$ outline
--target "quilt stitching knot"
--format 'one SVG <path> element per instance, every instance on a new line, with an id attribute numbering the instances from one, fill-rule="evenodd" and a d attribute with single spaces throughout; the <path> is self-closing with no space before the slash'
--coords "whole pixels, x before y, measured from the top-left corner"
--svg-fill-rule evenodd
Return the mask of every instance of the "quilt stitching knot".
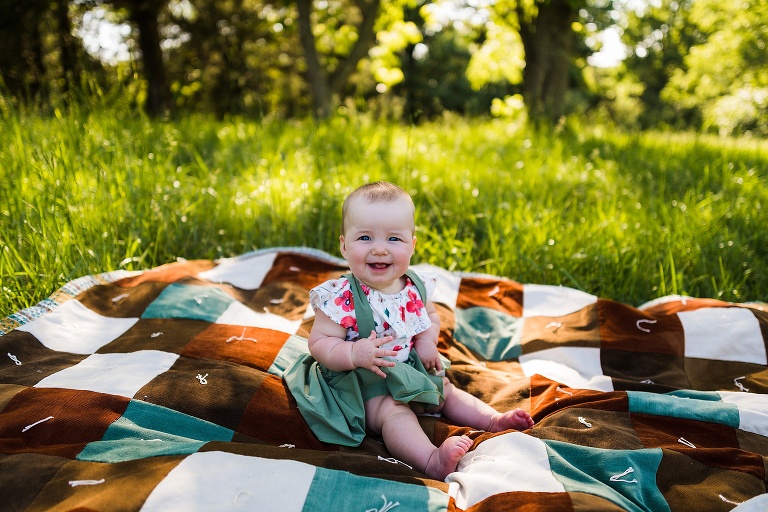
<path id="1" fill-rule="evenodd" d="M 633 467 L 630 467 L 622 473 L 617 475 L 610 476 L 610 481 L 615 482 L 638 483 L 637 479 L 628 480 L 621 478 L 635 471 Z"/>
<path id="2" fill-rule="evenodd" d="M 364 512 L 386 512 L 400 505 L 400 502 L 392 502 L 387 500 L 386 496 L 383 493 L 381 496 L 385 504 L 380 508 L 376 508 L 368 509 Z"/>
<path id="3" fill-rule="evenodd" d="M 650 334 L 651 330 L 640 325 L 642 323 L 654 324 L 657 323 L 657 320 L 641 319 L 636 321 L 636 326 L 638 330 L 645 332 Z"/>

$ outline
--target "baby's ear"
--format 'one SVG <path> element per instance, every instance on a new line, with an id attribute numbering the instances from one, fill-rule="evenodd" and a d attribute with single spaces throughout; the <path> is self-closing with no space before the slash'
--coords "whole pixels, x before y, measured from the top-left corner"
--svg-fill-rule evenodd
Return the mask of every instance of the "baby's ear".
<path id="1" fill-rule="evenodd" d="M 412 246 L 415 250 L 416 242 L 417 242 L 417 238 L 418 237 L 414 236 L 412 238 Z"/>
<path id="2" fill-rule="evenodd" d="M 345 257 L 345 254 L 346 250 L 344 236 L 342 235 L 341 234 L 339 238 L 340 248 L 341 255 Z"/>

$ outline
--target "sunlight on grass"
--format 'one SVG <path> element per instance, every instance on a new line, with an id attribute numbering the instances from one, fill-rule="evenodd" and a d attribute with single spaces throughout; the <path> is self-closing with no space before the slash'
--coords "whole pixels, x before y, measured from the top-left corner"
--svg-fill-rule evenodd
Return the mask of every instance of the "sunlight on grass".
<path id="1" fill-rule="evenodd" d="M 418 126 L 404 126 L 362 118 L 336 118 L 318 125 L 311 121 L 239 120 L 219 121 L 199 116 L 163 123 L 114 112 L 74 112 L 50 118 L 29 113 L 0 119 L 0 233 L 1 317 L 37 302 L 74 277 L 116 269 L 145 269 L 181 258 L 218 258 L 274 246 L 309 246 L 337 254 L 341 202 L 347 193 L 364 181 L 391 179 L 411 192 L 417 207 L 417 260 L 454 270 L 502 275 L 526 283 L 560 284 L 635 305 L 665 294 L 683 294 L 735 301 L 768 300 L 768 235 L 766 229 L 768 146 L 763 142 L 715 139 L 682 134 L 627 134 L 594 130 L 577 134 L 523 129 L 500 122 L 454 119 Z"/>

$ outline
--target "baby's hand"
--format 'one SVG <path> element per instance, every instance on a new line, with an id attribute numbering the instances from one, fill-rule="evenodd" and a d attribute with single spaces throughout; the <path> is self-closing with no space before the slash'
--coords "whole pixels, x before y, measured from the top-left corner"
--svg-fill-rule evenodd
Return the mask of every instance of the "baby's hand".
<path id="1" fill-rule="evenodd" d="M 395 339 L 391 336 L 384 336 L 380 338 L 376 338 L 376 332 L 373 330 L 368 338 L 361 338 L 354 342 L 351 351 L 353 364 L 357 367 L 362 368 L 366 368 L 385 379 L 386 375 L 380 368 L 381 366 L 388 367 L 394 367 L 396 362 L 388 360 L 382 358 L 397 355 L 396 351 L 379 348 L 385 344 Z"/>
<path id="2" fill-rule="evenodd" d="M 438 372 L 442 371 L 442 365 L 439 352 L 435 343 L 428 339 L 414 339 L 414 348 L 425 369 L 428 371 L 434 370 Z"/>

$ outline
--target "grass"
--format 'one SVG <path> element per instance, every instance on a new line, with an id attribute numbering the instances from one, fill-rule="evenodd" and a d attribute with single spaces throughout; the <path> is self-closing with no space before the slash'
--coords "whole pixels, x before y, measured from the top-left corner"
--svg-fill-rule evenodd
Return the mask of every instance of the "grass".
<path id="1" fill-rule="evenodd" d="M 417 260 L 455 270 L 503 275 L 525 283 L 561 284 L 634 305 L 671 293 L 738 301 L 768 300 L 768 189 L 768 143 L 752 140 L 718 139 L 688 134 L 624 133 L 593 128 L 559 132 L 532 129 L 498 121 L 473 121 L 456 118 L 415 127 L 355 117 L 322 122 L 236 119 L 223 121 L 197 115 L 170 122 L 151 121 L 127 112 L 74 110 L 50 116 L 33 113 L 12 113 L 0 119 L 0 318 L 39 301 L 73 278 L 114 269 L 145 269 L 181 258 L 218 258 L 273 246 L 310 246 L 338 255 L 339 206 L 348 192 L 366 180 L 391 179 L 411 192 L 417 207 Z"/>

